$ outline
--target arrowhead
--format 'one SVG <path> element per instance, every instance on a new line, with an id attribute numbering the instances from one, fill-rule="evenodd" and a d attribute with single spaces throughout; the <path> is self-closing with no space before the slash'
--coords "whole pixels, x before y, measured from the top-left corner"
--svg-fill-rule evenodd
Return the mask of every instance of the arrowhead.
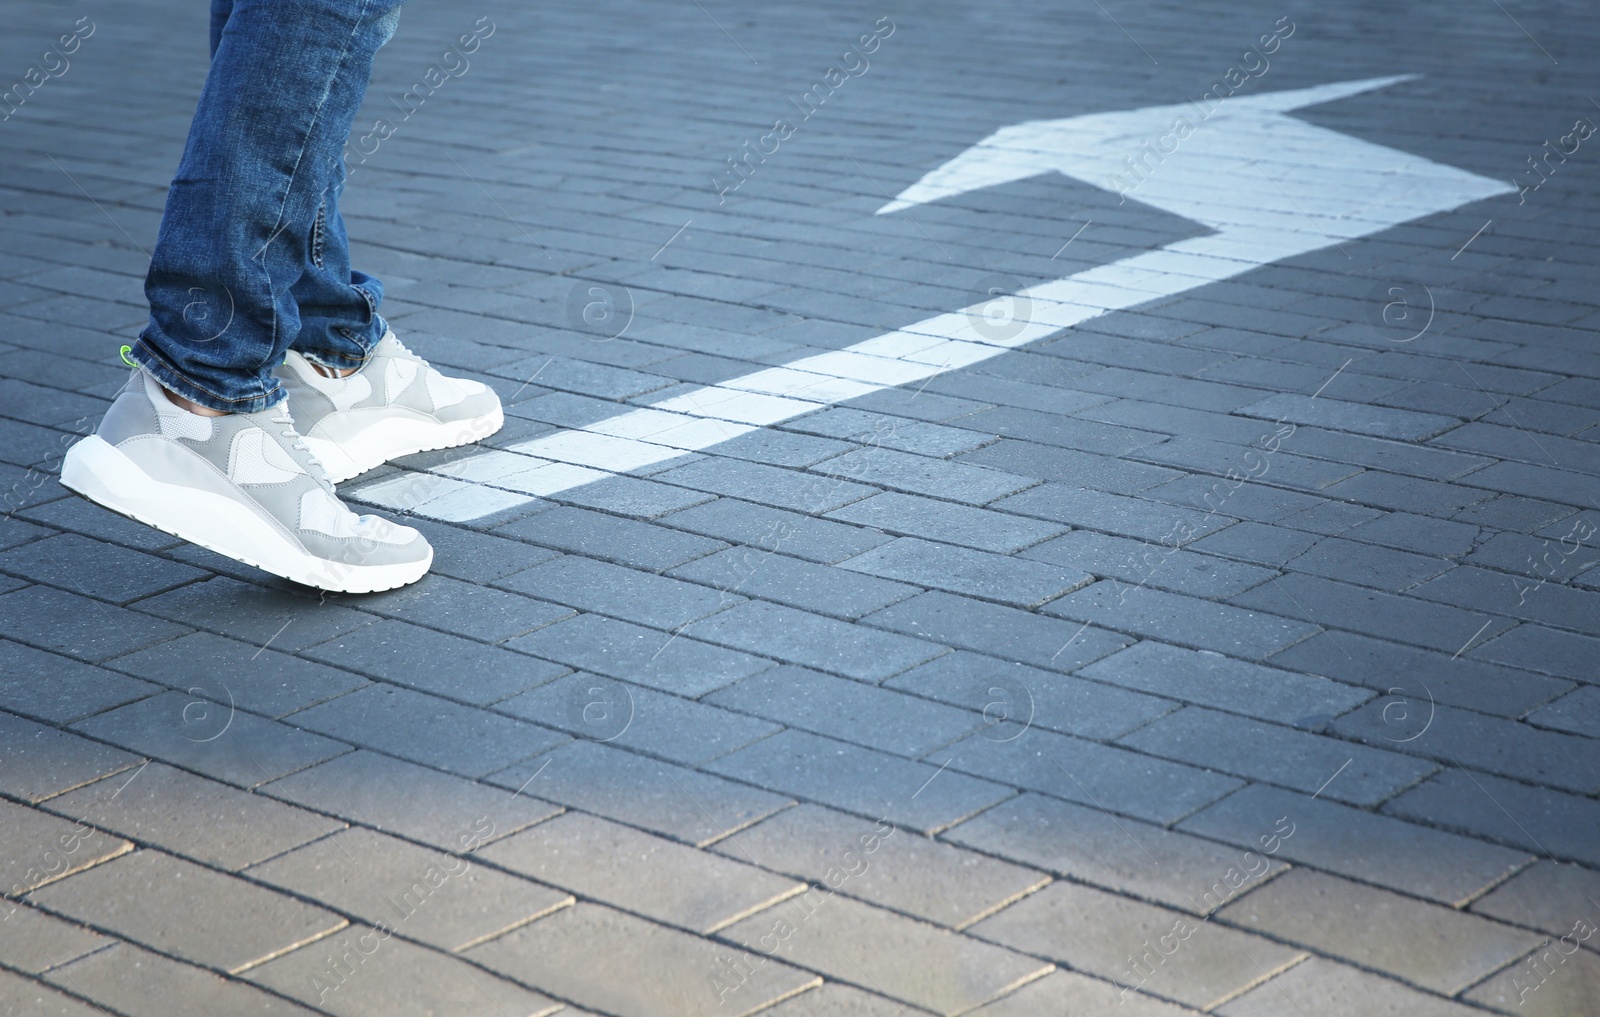
<path id="1" fill-rule="evenodd" d="M 1060 172 L 1098 185 L 1117 170 L 1119 160 L 1135 154 L 1142 142 L 1153 141 L 1168 131 L 1174 118 L 1184 116 L 1196 123 L 1196 131 L 1210 131 L 1228 120 L 1256 120 L 1331 101 L 1420 77 L 1410 74 L 1340 82 L 1229 99 L 1214 105 L 1208 117 L 1196 102 L 1093 114 L 1054 120 L 1029 121 L 1003 128 L 931 172 L 876 211 L 878 215 L 1050 172 Z"/>

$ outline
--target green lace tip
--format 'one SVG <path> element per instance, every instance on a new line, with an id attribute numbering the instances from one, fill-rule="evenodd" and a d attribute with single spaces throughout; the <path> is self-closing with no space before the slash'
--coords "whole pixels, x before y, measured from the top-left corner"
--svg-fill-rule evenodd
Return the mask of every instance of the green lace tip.
<path id="1" fill-rule="evenodd" d="M 126 365 L 136 369 L 139 365 L 129 355 L 132 348 L 130 345 L 122 345 L 119 351 L 121 358 Z"/>

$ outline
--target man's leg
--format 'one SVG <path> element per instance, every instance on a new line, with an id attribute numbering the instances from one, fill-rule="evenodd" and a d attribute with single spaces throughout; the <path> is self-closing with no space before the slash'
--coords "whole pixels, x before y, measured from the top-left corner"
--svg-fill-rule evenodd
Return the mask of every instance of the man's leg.
<path id="1" fill-rule="evenodd" d="M 308 237 L 364 88 L 374 53 L 393 32 L 400 0 L 213 0 L 211 68 L 168 201 L 146 285 L 151 321 L 133 350 L 138 366 L 94 433 L 72 446 L 63 462 L 61 483 L 96 503 L 235 559 L 310 586 L 353 593 L 388 589 L 420 579 L 432 562 L 432 548 L 416 530 L 348 510 L 292 423 L 282 385 L 272 372 L 301 327 L 291 288 L 304 272 Z"/>
<path id="2" fill-rule="evenodd" d="M 214 55 L 177 176 L 173 181 L 146 284 L 152 319 L 131 353 L 162 385 L 196 404 L 222 411 L 257 412 L 282 399 L 282 386 L 271 372 L 301 331 L 301 317 L 292 289 L 306 273 L 317 216 L 338 175 L 336 169 L 378 49 L 394 33 L 401 0 L 219 0 L 213 10 Z"/>
<path id="3" fill-rule="evenodd" d="M 342 154 L 331 166 L 331 177 L 309 234 L 306 270 L 290 290 L 299 312 L 300 330 L 291 348 L 315 364 L 341 374 L 362 366 L 389 329 L 377 311 L 384 293 L 380 279 L 352 269 L 346 229 L 338 204 L 346 181 Z"/>

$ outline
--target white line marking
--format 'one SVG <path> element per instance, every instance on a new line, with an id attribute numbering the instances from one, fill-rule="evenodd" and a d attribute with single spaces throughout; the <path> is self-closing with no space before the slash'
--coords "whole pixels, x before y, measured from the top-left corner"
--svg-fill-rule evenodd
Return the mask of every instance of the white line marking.
<path id="1" fill-rule="evenodd" d="M 880 214 L 1054 171 L 1103 187 L 1125 169 L 1129 138 L 1162 137 L 1178 116 L 1201 121 L 1176 152 L 1140 183 L 1134 199 L 1199 223 L 1214 231 L 1024 289 L 1032 310 L 1016 334 L 996 339 L 983 317 L 984 304 L 943 313 L 847 347 L 761 370 L 575 428 L 350 489 L 364 502 L 448 521 L 467 522 L 623 472 L 657 467 L 740 435 L 888 388 L 911 384 L 983 361 L 1097 317 L 1228 279 L 1267 264 L 1379 232 L 1400 223 L 1515 190 L 1510 185 L 1294 119 L 1287 112 L 1408 80 L 1404 75 L 1230 99 L 1205 118 L 1189 103 L 1007 126 L 928 174 L 878 210 Z M 1273 167 L 1280 197 L 1253 184 L 1251 151 Z"/>

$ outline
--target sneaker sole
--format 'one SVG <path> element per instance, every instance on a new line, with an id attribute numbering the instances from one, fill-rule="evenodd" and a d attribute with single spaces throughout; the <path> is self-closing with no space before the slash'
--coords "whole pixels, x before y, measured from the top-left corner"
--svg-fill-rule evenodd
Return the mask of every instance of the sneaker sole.
<path id="1" fill-rule="evenodd" d="M 73 445 L 64 458 L 60 480 L 64 487 L 110 510 L 204 548 L 306 586 L 341 593 L 372 593 L 403 586 L 422 578 L 431 566 L 432 552 L 422 561 L 384 565 L 355 565 L 319 558 L 296 545 L 254 512 L 235 501 L 210 492 L 156 480 L 114 446 L 92 434 Z"/>
<path id="2" fill-rule="evenodd" d="M 331 483 L 340 484 L 392 460 L 414 454 L 473 444 L 498 432 L 504 424 L 503 411 L 497 407 L 492 413 L 468 420 L 445 424 L 434 420 L 394 415 L 374 416 L 372 422 L 358 429 L 349 437 L 338 441 L 325 437 L 304 435 L 303 439 L 311 452 L 323 466 Z"/>

